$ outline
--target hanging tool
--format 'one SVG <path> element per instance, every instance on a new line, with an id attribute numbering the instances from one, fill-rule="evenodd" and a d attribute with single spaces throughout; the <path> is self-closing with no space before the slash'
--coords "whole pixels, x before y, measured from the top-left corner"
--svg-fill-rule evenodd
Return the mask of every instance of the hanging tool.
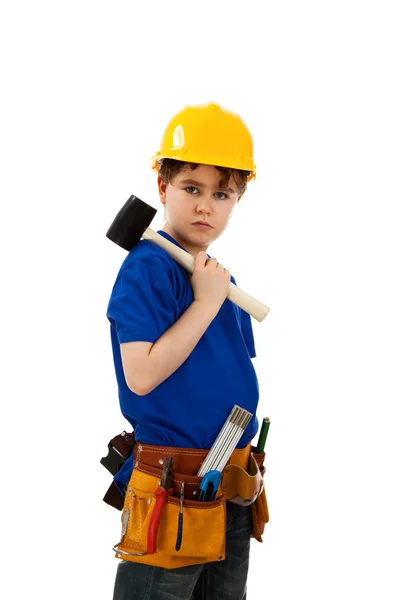
<path id="1" fill-rule="evenodd" d="M 180 498 L 180 508 L 178 520 L 178 527 L 176 544 L 175 549 L 178 552 L 181 546 L 183 530 L 183 514 L 184 492 L 184 483 L 183 481 L 181 485 Z"/>
<path id="2" fill-rule="evenodd" d="M 174 491 L 171 486 L 172 478 L 172 457 L 166 457 L 164 460 L 163 469 L 159 488 L 154 491 L 156 499 L 155 505 L 151 517 L 148 531 L 147 548 L 147 554 L 154 554 L 156 550 L 157 536 L 159 526 L 163 510 L 167 499 L 167 495 L 171 495 Z"/>
<path id="3" fill-rule="evenodd" d="M 269 429 L 270 423 L 270 418 L 266 416 L 263 420 L 257 445 L 256 449 L 256 453 L 260 454 L 264 452 L 265 445 Z"/>
<path id="4" fill-rule="evenodd" d="M 112 438 L 108 444 L 108 452 L 107 456 L 101 458 L 100 462 L 112 475 L 116 474 L 124 463 L 129 457 L 132 454 L 135 441 L 134 432 L 128 433 L 126 431 L 122 431 L 122 433 Z"/>

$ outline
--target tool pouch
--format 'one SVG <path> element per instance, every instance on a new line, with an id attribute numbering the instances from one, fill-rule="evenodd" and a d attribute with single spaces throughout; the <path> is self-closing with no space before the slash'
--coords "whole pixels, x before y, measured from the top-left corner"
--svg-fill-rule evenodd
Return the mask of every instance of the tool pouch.
<path id="1" fill-rule="evenodd" d="M 202 478 L 193 476 L 174 473 L 172 483 L 176 495 L 168 495 L 166 503 L 163 509 L 156 539 L 156 553 L 148 554 L 148 545 L 147 540 L 149 527 L 156 499 L 154 493 L 160 483 L 162 469 L 139 463 L 135 465 L 128 485 L 121 517 L 122 525 L 121 539 L 114 548 L 117 558 L 135 562 L 168 568 L 174 568 L 225 559 L 226 502 L 222 496 L 212 502 L 200 502 L 193 499 L 193 491 L 198 489 Z M 175 549 L 177 537 L 180 502 L 179 493 L 182 481 L 184 481 L 185 498 L 183 504 L 183 516 L 182 539 L 179 551 Z"/>
<path id="2" fill-rule="evenodd" d="M 251 446 L 246 469 L 235 463 L 228 464 L 224 470 L 221 485 L 221 489 L 227 500 L 242 506 L 251 506 L 252 514 L 252 537 L 261 542 L 265 524 L 268 522 L 269 518 L 264 481 L 265 468 L 263 464 L 265 457 L 265 453 L 259 454 L 255 453 L 255 447 Z"/>
<path id="3" fill-rule="evenodd" d="M 269 520 L 269 514 L 266 493 L 265 480 L 261 492 L 252 505 L 252 537 L 256 539 L 257 541 L 262 542 L 262 536 L 264 531 L 265 525 Z M 264 481 L 265 469 L 264 463 L 265 457 L 265 452 L 261 453 L 255 453 L 256 447 L 251 446 L 250 460 L 252 457 L 256 462 L 260 471 L 261 476 Z"/>

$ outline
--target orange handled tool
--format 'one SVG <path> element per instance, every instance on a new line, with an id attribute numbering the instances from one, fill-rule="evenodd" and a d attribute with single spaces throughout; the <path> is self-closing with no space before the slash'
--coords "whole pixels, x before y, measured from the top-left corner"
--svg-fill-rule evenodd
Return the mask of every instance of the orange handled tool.
<path id="1" fill-rule="evenodd" d="M 167 495 L 173 493 L 173 487 L 171 490 L 172 468 L 172 457 L 168 457 L 164 460 L 163 471 L 159 488 L 154 491 L 156 499 L 155 505 L 151 517 L 148 531 L 147 546 L 147 554 L 154 554 L 156 551 L 156 547 L 158 530 L 162 515 L 163 510 L 167 499 Z"/>

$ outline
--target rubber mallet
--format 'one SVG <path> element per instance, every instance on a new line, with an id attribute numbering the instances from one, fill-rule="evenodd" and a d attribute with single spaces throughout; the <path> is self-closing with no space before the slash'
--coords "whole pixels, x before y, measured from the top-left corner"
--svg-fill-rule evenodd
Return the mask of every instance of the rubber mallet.
<path id="1" fill-rule="evenodd" d="M 168 252 L 176 262 L 190 273 L 194 271 L 194 259 L 192 255 L 177 246 L 148 227 L 158 211 L 132 194 L 118 213 L 106 234 L 109 239 L 129 252 L 142 238 L 150 241 Z M 227 298 L 244 310 L 261 323 L 269 311 L 268 307 L 247 294 L 230 281 Z"/>

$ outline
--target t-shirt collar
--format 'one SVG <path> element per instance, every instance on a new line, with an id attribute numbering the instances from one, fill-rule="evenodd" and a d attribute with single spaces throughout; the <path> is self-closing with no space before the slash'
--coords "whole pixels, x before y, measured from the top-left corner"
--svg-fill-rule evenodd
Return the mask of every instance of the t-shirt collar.
<path id="1" fill-rule="evenodd" d="M 174 238 L 167 233 L 162 230 L 158 230 L 157 233 L 161 235 L 165 238 L 167 239 L 186 252 L 188 251 L 180 245 Z"/>

